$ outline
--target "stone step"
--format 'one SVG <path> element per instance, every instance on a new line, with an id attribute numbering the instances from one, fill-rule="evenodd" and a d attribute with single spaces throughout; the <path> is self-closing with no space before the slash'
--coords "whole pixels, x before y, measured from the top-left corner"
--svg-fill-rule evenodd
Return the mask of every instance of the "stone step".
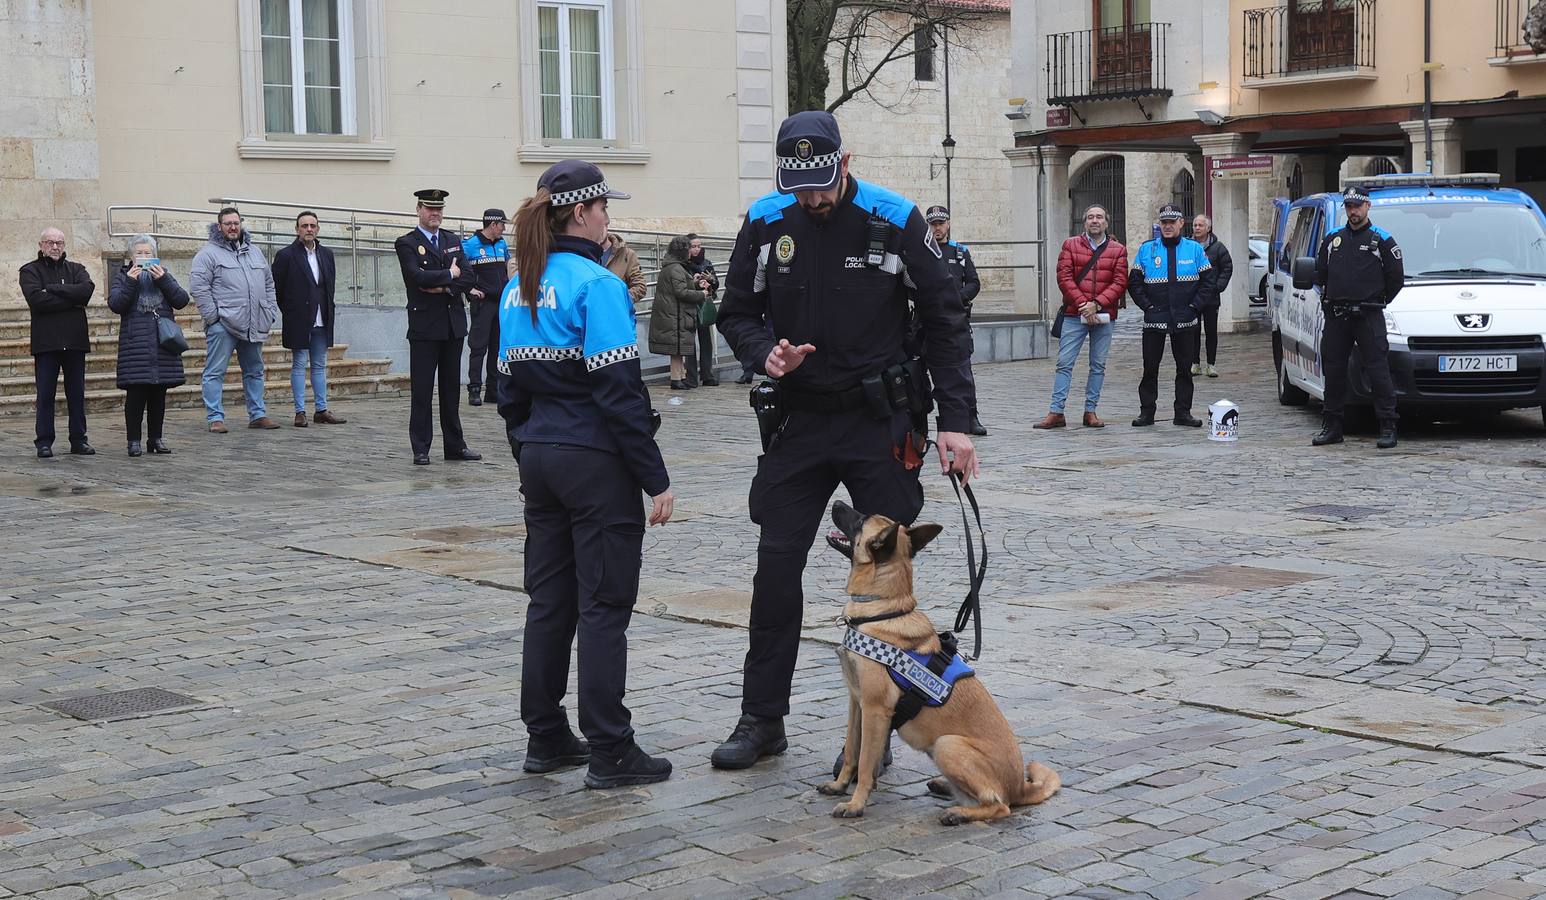
<path id="1" fill-rule="evenodd" d="M 335 375 L 340 378 L 387 375 L 391 361 L 345 358 L 329 364 L 329 384 Z M 34 396 L 36 392 L 34 375 L 0 378 L 0 396 Z M 116 389 L 116 373 L 110 371 L 86 374 L 86 387 L 88 395 L 94 391 Z M 290 368 L 285 367 L 265 367 L 265 382 L 270 390 L 280 386 L 288 391 Z M 233 361 L 224 378 L 226 386 L 241 385 L 240 367 Z M 200 370 L 192 369 L 187 372 L 188 381 L 198 383 Z M 61 383 L 58 391 L 64 391 Z"/>
<path id="2" fill-rule="evenodd" d="M 23 337 L 18 339 L 0 340 L 0 359 L 31 358 L 30 339 Z M 116 356 L 117 348 L 117 335 L 109 337 L 92 336 L 89 357 L 99 355 Z M 192 350 L 201 350 L 205 348 L 205 337 L 202 332 L 196 332 L 185 329 L 185 336 Z M 279 338 L 272 336 L 271 340 L 277 347 Z"/>
<path id="3" fill-rule="evenodd" d="M 87 356 L 87 373 L 115 372 L 117 363 L 116 346 L 111 345 L 96 349 L 94 344 L 94 351 Z M 34 362 L 32 356 L 0 357 L 0 378 L 10 377 L 33 376 Z M 269 367 L 281 366 L 288 370 L 292 360 L 292 352 L 276 344 L 264 344 L 263 351 L 265 365 Z M 204 346 L 195 349 L 191 349 L 182 356 L 185 368 L 190 374 L 202 371 L 207 354 Z M 330 348 L 328 356 L 330 364 L 345 357 L 348 345 L 340 344 Z"/>
<path id="4" fill-rule="evenodd" d="M 366 375 L 329 378 L 328 388 L 330 407 L 335 400 L 407 396 L 411 381 L 407 374 L 393 375 Z M 287 377 L 284 381 L 269 380 L 266 385 L 265 397 L 270 416 L 281 422 L 288 422 L 293 414 Z M 123 407 L 124 391 L 116 389 L 90 390 L 86 396 L 88 416 L 121 411 Z M 197 381 L 168 391 L 168 408 L 202 408 L 202 397 Z M 240 384 L 227 383 L 224 388 L 224 402 L 228 420 L 240 424 L 245 421 L 246 413 Z M 34 415 L 35 399 L 31 393 L 24 396 L 0 396 L 0 415 Z M 57 427 L 62 430 L 67 409 L 62 390 L 56 404 Z"/>
<path id="5" fill-rule="evenodd" d="M 89 315 L 87 321 L 88 333 L 93 337 L 114 337 L 119 333 L 120 319 L 116 314 L 109 314 L 105 316 Z M 6 341 L 30 338 L 31 326 L 30 318 L 23 317 L 20 321 L 0 321 L 0 341 Z M 202 319 L 195 313 L 180 312 L 175 318 L 187 333 L 202 332 Z"/>

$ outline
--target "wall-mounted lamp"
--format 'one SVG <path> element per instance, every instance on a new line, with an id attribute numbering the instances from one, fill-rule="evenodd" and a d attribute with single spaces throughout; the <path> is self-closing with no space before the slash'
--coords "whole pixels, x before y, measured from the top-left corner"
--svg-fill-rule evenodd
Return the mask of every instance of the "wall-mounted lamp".
<path id="1" fill-rule="evenodd" d="M 1225 116 L 1213 109 L 1204 107 L 1195 110 L 1195 114 L 1202 123 L 1209 126 L 1217 126 L 1222 124 L 1225 120 Z"/>
<path id="2" fill-rule="evenodd" d="M 502 87 L 502 82 L 497 82 L 492 85 L 491 86 L 490 90 L 496 90 Z"/>

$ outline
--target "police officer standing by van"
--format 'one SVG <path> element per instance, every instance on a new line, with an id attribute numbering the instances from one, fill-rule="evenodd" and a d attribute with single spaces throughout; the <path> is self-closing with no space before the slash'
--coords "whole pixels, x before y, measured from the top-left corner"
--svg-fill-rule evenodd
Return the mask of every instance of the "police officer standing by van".
<path id="1" fill-rule="evenodd" d="M 1357 187 L 1348 187 L 1342 196 L 1348 224 L 1325 236 L 1316 257 L 1315 276 L 1324 314 L 1324 327 L 1319 349 L 1325 380 L 1322 431 L 1311 440 L 1314 447 L 1344 442 L 1343 422 L 1351 353 L 1357 348 L 1360 364 L 1372 387 L 1379 430 L 1376 446 L 1384 450 L 1397 446 L 1397 413 L 1395 388 L 1388 364 L 1388 345 L 1383 310 L 1404 287 L 1404 269 L 1400 249 L 1390 234 L 1370 221 L 1370 197 Z"/>
<path id="2" fill-rule="evenodd" d="M 737 356 L 777 382 L 754 388 L 753 397 L 778 395 L 758 408 L 765 446 L 747 501 L 752 520 L 761 526 L 743 682 L 742 715 L 729 738 L 711 756 L 715 768 L 739 769 L 787 749 L 782 717 L 787 716 L 803 612 L 802 572 L 833 493 L 839 484 L 846 486 L 856 509 L 911 524 L 924 504 L 919 475 L 931 375 L 941 467 L 967 478 L 977 473 L 977 456 L 967 432 L 975 394 L 970 365 L 970 337 L 962 299 L 920 211 L 908 199 L 852 176 L 836 120 L 825 111 L 805 111 L 786 118 L 778 132 L 776 190 L 751 204 L 732 252 L 718 324 Z M 910 293 L 927 343 L 923 360 L 910 362 L 904 347 Z"/>

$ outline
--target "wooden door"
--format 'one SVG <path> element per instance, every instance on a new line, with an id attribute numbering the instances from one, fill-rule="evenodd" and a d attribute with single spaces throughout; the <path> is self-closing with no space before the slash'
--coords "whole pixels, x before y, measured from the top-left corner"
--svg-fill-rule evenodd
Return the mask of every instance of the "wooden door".
<path id="1" fill-rule="evenodd" d="M 1356 29 L 1355 0 L 1291 0 L 1289 8 L 1288 51 L 1288 71 L 1301 72 L 1354 66 Z"/>
<path id="2" fill-rule="evenodd" d="M 1153 47 L 1149 16 L 1149 0 L 1093 0 L 1094 7 L 1093 54 L 1095 62 L 1093 77 L 1093 93 L 1145 90 L 1152 86 Z"/>

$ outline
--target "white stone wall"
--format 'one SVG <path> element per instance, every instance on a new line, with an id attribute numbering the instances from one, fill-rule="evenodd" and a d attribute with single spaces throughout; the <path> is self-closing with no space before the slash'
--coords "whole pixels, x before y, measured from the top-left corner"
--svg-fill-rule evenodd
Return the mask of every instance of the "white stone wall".
<path id="1" fill-rule="evenodd" d="M 90 0 L 12 0 L 0 3 L 0 56 L 9 62 L 0 94 L 0 266 L 9 272 L 36 256 L 39 233 L 47 226 L 59 227 L 66 234 L 67 254 L 90 266 L 96 279 L 102 274 L 93 259 L 102 232 L 96 112 L 96 90 L 90 22 Z M 0 304 L 22 302 L 15 277 L 0 278 Z"/>
<path id="2" fill-rule="evenodd" d="M 1010 164 L 1002 152 L 1014 142 L 1004 114 L 1009 87 L 1010 23 L 1008 15 L 990 14 L 975 25 L 952 30 L 950 52 L 951 134 L 957 145 L 951 172 L 952 237 L 970 246 L 979 266 L 1008 263 L 1008 249 L 983 243 L 1010 239 Z M 835 111 L 857 176 L 897 191 L 923 207 L 947 203 L 942 142 L 945 136 L 944 58 L 942 45 L 935 53 L 935 81 L 916 82 L 913 58 L 898 60 L 882 70 L 868 92 L 852 98 Z M 911 28 L 904 17 L 893 17 L 871 30 L 860 51 L 877 60 L 894 39 L 894 30 Z M 1008 289 L 1012 276 L 1010 270 L 983 270 L 984 290 Z M 841 89 L 840 61 L 834 55 L 828 97 L 835 98 Z"/>

